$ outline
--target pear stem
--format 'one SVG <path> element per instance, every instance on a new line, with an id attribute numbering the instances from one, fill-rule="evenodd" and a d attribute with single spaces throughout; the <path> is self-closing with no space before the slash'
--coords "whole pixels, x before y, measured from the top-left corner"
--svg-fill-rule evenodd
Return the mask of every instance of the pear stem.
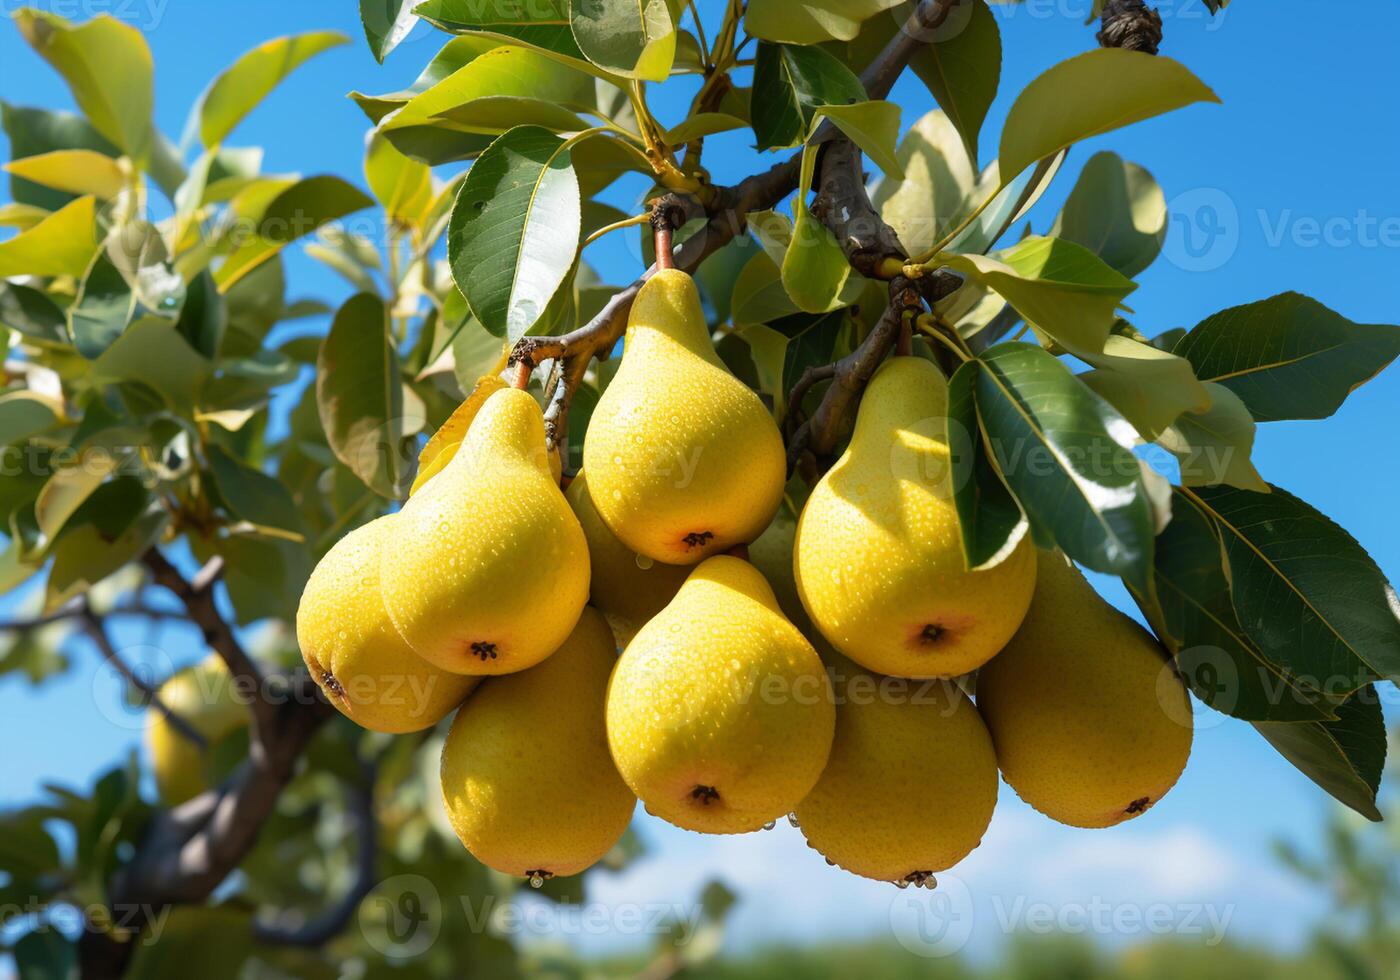
<path id="1" fill-rule="evenodd" d="M 896 356 L 910 356 L 912 352 L 912 330 L 911 326 L 912 316 L 911 311 L 905 311 L 902 318 L 895 349 Z"/>
<path id="2" fill-rule="evenodd" d="M 675 228 L 684 221 L 684 211 L 661 199 L 653 202 L 650 214 L 650 219 L 654 233 L 655 249 L 655 266 L 657 270 L 670 270 L 676 268 L 673 240 Z"/>
<path id="3" fill-rule="evenodd" d="M 523 390 L 527 389 L 533 372 L 533 366 L 527 361 L 522 360 L 515 363 L 512 367 L 512 372 L 510 383 L 512 387 Z"/>

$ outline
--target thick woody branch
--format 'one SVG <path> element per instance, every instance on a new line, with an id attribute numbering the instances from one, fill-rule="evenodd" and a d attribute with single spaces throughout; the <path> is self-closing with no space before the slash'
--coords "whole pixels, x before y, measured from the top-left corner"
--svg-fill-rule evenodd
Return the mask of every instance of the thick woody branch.
<path id="1" fill-rule="evenodd" d="M 809 452 L 816 456 L 831 455 L 840 437 L 843 423 L 848 418 L 873 374 L 897 343 L 906 313 L 912 313 L 920 308 L 922 301 L 920 293 L 909 279 L 898 277 L 890 285 L 890 305 L 880 320 L 855 351 L 831 365 L 815 370 L 799 381 L 799 388 L 806 382 L 803 393 L 822 376 L 829 375 L 831 381 L 816 412 L 797 427 L 789 443 L 789 465 L 794 467 L 803 453 Z"/>
<path id="2" fill-rule="evenodd" d="M 941 27 L 953 10 L 960 5 L 970 6 L 973 0 L 922 0 L 900 30 L 861 76 L 865 89 L 871 99 L 882 99 L 886 97 L 905 68 L 919 50 L 934 40 L 937 29 Z"/>

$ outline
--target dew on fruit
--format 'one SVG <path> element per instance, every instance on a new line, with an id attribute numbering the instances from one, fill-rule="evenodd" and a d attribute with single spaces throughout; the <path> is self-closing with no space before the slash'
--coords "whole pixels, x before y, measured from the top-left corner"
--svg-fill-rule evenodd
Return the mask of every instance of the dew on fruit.
<path id="1" fill-rule="evenodd" d="M 826 858 L 825 861 L 827 865 L 832 867 L 836 866 L 836 862 L 830 858 Z"/>
<path id="2" fill-rule="evenodd" d="M 771 820 L 764 824 L 763 829 L 766 831 L 771 831 L 775 829 L 776 825 L 776 820 Z"/>
<path id="3" fill-rule="evenodd" d="M 796 828 L 800 828 L 800 824 L 797 816 L 794 812 L 787 815 L 787 820 L 791 827 Z"/>
<path id="4" fill-rule="evenodd" d="M 908 888 L 911 883 L 907 880 L 900 880 L 895 883 L 898 888 L 902 890 Z"/>
<path id="5" fill-rule="evenodd" d="M 451 526 L 449 522 L 443 521 L 437 526 L 440 533 L 446 534 L 450 532 Z"/>
<path id="6" fill-rule="evenodd" d="M 619 467 L 623 465 L 623 459 L 621 455 L 614 455 L 612 461 L 614 465 Z"/>
<path id="7" fill-rule="evenodd" d="M 654 566 L 654 560 L 648 556 L 638 554 L 636 557 L 636 564 L 639 569 L 648 570 Z"/>

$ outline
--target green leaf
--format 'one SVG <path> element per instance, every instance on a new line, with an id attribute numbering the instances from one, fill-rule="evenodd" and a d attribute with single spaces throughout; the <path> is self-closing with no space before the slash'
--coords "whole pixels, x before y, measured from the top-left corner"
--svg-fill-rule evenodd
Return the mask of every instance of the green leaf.
<path id="1" fill-rule="evenodd" d="M 1026 169 L 1076 143 L 1197 102 L 1220 102 L 1216 94 L 1181 64 L 1168 58 L 1117 48 L 1098 48 L 1057 64 L 1030 83 L 1013 104 L 1003 129 L 999 154 L 999 170 L 1002 181 L 1009 181 Z"/>
<path id="2" fill-rule="evenodd" d="M 219 496 L 226 508 L 233 516 L 262 528 L 280 529 L 301 536 L 302 522 L 296 504 L 287 488 L 276 479 L 243 463 L 217 444 L 211 444 L 208 449 L 208 461 Z"/>
<path id="3" fill-rule="evenodd" d="M 1310 506 L 1277 487 L 1267 494 L 1226 487 L 1203 487 L 1192 492 L 1203 510 L 1217 523 L 1232 575 L 1233 601 L 1242 626 L 1267 656 L 1320 690 L 1343 692 L 1356 690 L 1375 677 L 1400 678 L 1400 598 L 1368 554 L 1348 533 Z"/>
<path id="4" fill-rule="evenodd" d="M 834 39 L 851 40 L 857 36 L 863 22 L 899 4 L 903 0 L 750 0 L 745 17 L 744 26 L 747 33 L 761 40 L 799 45 L 811 45 Z"/>
<path id="5" fill-rule="evenodd" d="M 1126 277 L 1134 278 L 1150 266 L 1159 253 L 1166 232 L 1167 210 L 1164 194 L 1149 172 L 1136 164 L 1126 162 L 1115 153 L 1103 151 L 1090 158 L 1056 221 L 1051 234 L 1077 243 L 1092 251 Z"/>
<path id="6" fill-rule="evenodd" d="M 420 19 L 413 11 L 417 0 L 360 0 L 360 15 L 366 39 L 376 60 L 382 64 L 387 56 L 409 35 Z"/>
<path id="7" fill-rule="evenodd" d="M 82 356 L 94 360 L 107 350 L 137 316 L 139 307 L 136 295 L 127 279 L 105 250 L 97 254 L 82 281 L 78 295 L 69 311 L 69 324 L 75 347 Z"/>
<path id="8" fill-rule="evenodd" d="M 47 217 L 32 228 L 0 243 L 0 279 L 16 276 L 83 276 L 97 249 L 95 205 L 93 197 L 81 197 Z"/>
<path id="9" fill-rule="evenodd" d="M 536 125 L 555 130 L 575 131 L 587 128 L 576 112 L 597 110 L 597 80 L 585 72 L 540 51 L 522 47 L 502 46 L 488 39 L 472 39 L 478 51 L 458 69 L 414 97 L 381 123 L 381 129 L 391 140 L 398 131 L 428 126 L 471 134 L 500 133 L 519 125 Z"/>
<path id="10" fill-rule="evenodd" d="M 15 160 L 5 166 L 6 170 L 16 177 L 72 195 L 91 195 L 104 200 L 116 197 L 125 189 L 126 175 L 114 159 L 97 151 L 83 149 L 59 150 Z"/>
<path id="11" fill-rule="evenodd" d="M 1231 601 L 1230 573 L 1215 524 L 1178 490 L 1174 492 L 1173 518 L 1157 541 L 1155 564 L 1156 595 L 1178 668 L 1193 693 L 1213 709 L 1243 720 L 1284 722 L 1325 721 L 1334 717 L 1334 708 L 1314 690 L 1304 686 L 1260 650 L 1242 629 Z"/>
<path id="12" fill-rule="evenodd" d="M 964 555 L 968 569 L 976 570 L 995 566 L 1011 554 L 1030 528 L 1019 504 L 997 473 L 982 436 L 981 425 L 976 406 L 976 389 L 981 365 L 977 360 L 963 363 L 954 374 L 949 387 L 948 430 L 955 503 L 958 513 Z"/>
<path id="13" fill-rule="evenodd" d="M 158 510 L 142 515 L 114 535 L 106 532 L 97 523 L 86 523 L 66 529 L 52 550 L 53 559 L 46 588 L 45 609 L 51 612 L 92 588 L 136 559 L 155 544 L 168 520 L 168 515 Z M 96 503 L 100 494 L 94 494 L 88 504 Z"/>
<path id="14" fill-rule="evenodd" d="M 1229 389 L 1213 382 L 1205 386 L 1212 399 L 1210 407 L 1202 411 L 1187 411 L 1156 440 L 1179 459 L 1182 483 L 1189 487 L 1223 484 L 1242 489 L 1268 493 L 1269 488 L 1251 461 L 1256 429 L 1255 422 L 1242 400 Z"/>
<path id="15" fill-rule="evenodd" d="M 502 135 L 471 169 L 453 208 L 448 240 L 449 260 L 455 280 L 478 320 L 494 334 L 516 342 L 538 320 L 571 269 L 577 255 L 581 223 L 581 199 L 568 144 L 540 127 L 518 127 Z"/>
<path id="16" fill-rule="evenodd" d="M 1275 749 L 1316 784 L 1342 803 L 1373 822 L 1382 820 L 1382 814 L 1376 806 L 1376 797 L 1385 761 L 1387 746 L 1383 715 L 1373 687 L 1368 687 L 1338 707 L 1337 721 L 1299 724 L 1258 723 L 1254 726 Z"/>
<path id="17" fill-rule="evenodd" d="M 947 247 L 946 251 L 981 254 L 987 252 L 1002 236 L 1034 206 L 1058 174 L 1067 154 L 1067 150 L 1045 159 L 1004 184 L 998 174 L 996 162 L 989 166 L 978 183 L 975 199 L 978 204 L 990 196 L 992 200 Z"/>
<path id="18" fill-rule="evenodd" d="M 1108 337 L 1100 353 L 1081 352 L 1078 356 L 1097 369 L 1080 376 L 1085 383 L 1122 413 L 1146 441 L 1155 440 L 1184 413 L 1206 411 L 1212 404 L 1211 392 L 1195 377 L 1191 364 L 1184 359 L 1124 336 L 1113 334 Z"/>
<path id="19" fill-rule="evenodd" d="M 705 112 L 691 116 L 666 132 L 665 141 L 669 147 L 680 146 L 698 139 L 724 132 L 736 130 L 748 126 L 749 122 L 736 116 L 718 112 Z"/>
<path id="20" fill-rule="evenodd" d="M 1002 58 L 1002 44 L 997 20 L 984 0 L 973 0 L 954 7 L 944 25 L 933 32 L 932 40 L 914 57 L 912 65 L 961 136 L 969 160 L 976 167 L 980 130 L 998 91 Z"/>
<path id="21" fill-rule="evenodd" d="M 1062 362 L 1036 346 L 1012 342 L 995 346 L 982 355 L 975 386 L 977 407 L 1001 473 L 1031 520 L 1074 560 L 1096 571 L 1121 576 L 1139 588 L 1145 588 L 1152 562 L 1154 527 L 1150 503 L 1132 447 L 1136 435 L 1129 423 L 1101 398 L 1081 383 Z"/>
<path id="22" fill-rule="evenodd" d="M 624 77 L 663 83 L 669 76 L 676 57 L 677 32 L 666 0 L 570 0 L 570 27 L 579 48 L 589 61 L 603 69 Z"/>
<path id="23" fill-rule="evenodd" d="M 416 14 L 443 30 L 455 33 L 474 31 L 520 41 L 533 47 L 588 64 L 574 37 L 570 24 L 570 0 L 533 0 L 529 3 L 504 2 L 484 3 L 480 0 L 429 0 L 414 7 Z"/>
<path id="24" fill-rule="evenodd" d="M 414 227 L 419 223 L 432 201 L 433 195 L 432 176 L 429 166 L 405 156 L 386 139 L 382 133 L 376 131 L 371 135 L 365 161 L 366 178 L 372 192 L 384 208 L 390 219 L 402 227 Z"/>
<path id="25" fill-rule="evenodd" d="M 16 331 L 36 340 L 57 344 L 67 343 L 67 325 L 65 312 L 43 292 L 20 284 L 0 281 L 0 325 Z"/>
<path id="26" fill-rule="evenodd" d="M 71 113 L 13 106 L 0 99 L 0 123 L 9 139 L 11 157 L 15 160 L 61 150 L 92 150 L 114 158 L 121 152 L 101 135 L 83 117 Z M 12 174 L 9 193 L 15 203 L 39 206 L 51 211 L 60 209 L 74 199 L 73 195 L 41 186 Z"/>
<path id="27" fill-rule="evenodd" d="M 853 142 L 887 175 L 896 180 L 902 180 L 905 174 L 896 154 L 896 144 L 899 138 L 901 112 L 899 106 L 889 101 L 867 101 L 840 105 L 829 105 L 817 107 L 813 125 L 818 117 L 828 119 Z"/>
<path id="28" fill-rule="evenodd" d="M 326 224 L 373 205 L 374 201 L 357 187 L 334 175 L 322 175 L 301 180 L 278 195 L 268 206 L 259 223 L 258 232 L 261 237 L 275 242 L 288 243 L 313 232 Z"/>
<path id="29" fill-rule="evenodd" d="M 903 178 L 883 177 L 873 190 L 872 200 L 884 220 L 895 229 L 902 244 L 913 254 L 925 253 L 971 211 L 970 199 L 978 181 L 954 125 L 942 111 L 934 110 L 918 120 L 901 141 L 896 156 Z"/>
<path id="30" fill-rule="evenodd" d="M 32 437 L 42 433 L 55 426 L 61 417 L 62 405 L 53 399 L 29 390 L 13 390 L 0 395 L 0 446 L 10 446 L 22 444 Z"/>
<path id="31" fill-rule="evenodd" d="M 194 351 L 170 321 L 159 317 L 145 317 L 132 323 L 92 365 L 94 381 L 114 383 L 137 382 L 157 393 L 169 408 L 188 410 L 193 406 L 195 394 L 211 372 L 211 363 Z"/>
<path id="32" fill-rule="evenodd" d="M 399 497 L 411 469 L 412 456 L 405 437 L 403 388 L 397 353 L 391 341 L 388 309 L 378 296 L 360 293 L 350 299 L 338 310 L 318 357 L 316 387 L 318 409 L 327 440 L 336 457 L 377 494 L 390 499 Z"/>
<path id="33" fill-rule="evenodd" d="M 1031 236 L 996 257 L 944 254 L 940 259 L 946 266 L 965 274 L 1002 295 L 1026 320 L 1077 355 L 1102 352 L 1114 321 L 1116 308 L 1137 287 L 1081 246 L 1060 239 Z"/>
<path id="34" fill-rule="evenodd" d="M 217 357 L 228 321 L 227 305 L 225 299 L 218 291 L 213 278 L 207 271 L 203 271 L 190 282 L 176 327 L 192 349 L 203 357 L 211 360 Z"/>
<path id="35" fill-rule="evenodd" d="M 272 39 L 246 53 L 216 78 L 202 98 L 198 113 L 201 140 L 207 148 L 223 142 L 236 126 L 286 78 L 299 67 L 317 54 L 350 43 L 346 35 L 333 31 L 323 31 Z"/>
<path id="36" fill-rule="evenodd" d="M 818 107 L 866 101 L 867 97 L 860 80 L 834 56 L 820 48 L 764 43 L 759 43 L 754 72 L 753 126 L 760 150 L 796 146 L 806 138 Z"/>
<path id="37" fill-rule="evenodd" d="M 339 177 L 323 175 L 292 182 L 268 180 L 264 186 L 252 187 L 242 193 L 252 198 L 269 194 L 276 195 L 263 207 L 252 206 L 258 231 L 228 257 L 215 274 L 220 290 L 226 293 L 238 282 L 276 255 L 288 244 L 350 214 L 373 205 L 374 200 Z"/>
<path id="38" fill-rule="evenodd" d="M 153 61 L 141 31 L 108 15 L 100 15 L 76 27 L 61 17 L 26 7 L 15 14 L 16 24 L 28 43 L 65 78 L 79 108 L 99 133 L 139 164 L 144 163 L 152 147 Z"/>
<path id="39" fill-rule="evenodd" d="M 37 526 L 46 544 L 51 543 L 73 515 L 116 469 L 119 461 L 110 453 L 101 452 L 82 455 L 71 465 L 57 469 L 46 481 L 35 502 L 35 515 Z"/>
<path id="40" fill-rule="evenodd" d="M 1329 418 L 1355 389 L 1373 378 L 1400 354 L 1400 326 L 1356 324 L 1307 296 L 1289 292 L 1255 303 L 1228 309 L 1213 315 L 1194 328 L 1176 345 L 1175 352 L 1191 361 L 1202 381 L 1216 381 L 1238 394 L 1256 420 L 1262 422 L 1295 419 Z"/>
<path id="41" fill-rule="evenodd" d="M 798 308 L 809 313 L 822 313 L 832 309 L 852 273 L 851 267 L 840 245 L 825 226 L 811 212 L 807 202 L 818 152 L 818 147 L 808 145 L 803 152 L 798 193 L 793 201 L 794 221 L 790 241 L 782 262 L 781 273 L 784 286 Z"/>
<path id="42" fill-rule="evenodd" d="M 19 976 L 25 980 L 66 980 L 77 975 L 78 957 L 76 944 L 52 926 L 45 924 L 25 934 L 14 946 L 14 960 Z"/>

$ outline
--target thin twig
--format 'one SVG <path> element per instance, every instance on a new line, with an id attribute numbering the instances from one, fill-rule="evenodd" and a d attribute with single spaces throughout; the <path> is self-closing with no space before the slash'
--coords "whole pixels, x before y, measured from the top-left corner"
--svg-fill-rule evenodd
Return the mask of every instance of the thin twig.
<path id="1" fill-rule="evenodd" d="M 112 643 L 106 631 L 102 618 L 85 601 L 76 613 L 84 631 L 96 646 L 104 661 L 116 671 L 125 681 L 139 693 L 145 702 L 159 712 L 179 734 L 203 750 L 207 747 L 207 740 L 190 722 L 169 707 L 156 689 L 139 676 L 122 658 Z"/>

